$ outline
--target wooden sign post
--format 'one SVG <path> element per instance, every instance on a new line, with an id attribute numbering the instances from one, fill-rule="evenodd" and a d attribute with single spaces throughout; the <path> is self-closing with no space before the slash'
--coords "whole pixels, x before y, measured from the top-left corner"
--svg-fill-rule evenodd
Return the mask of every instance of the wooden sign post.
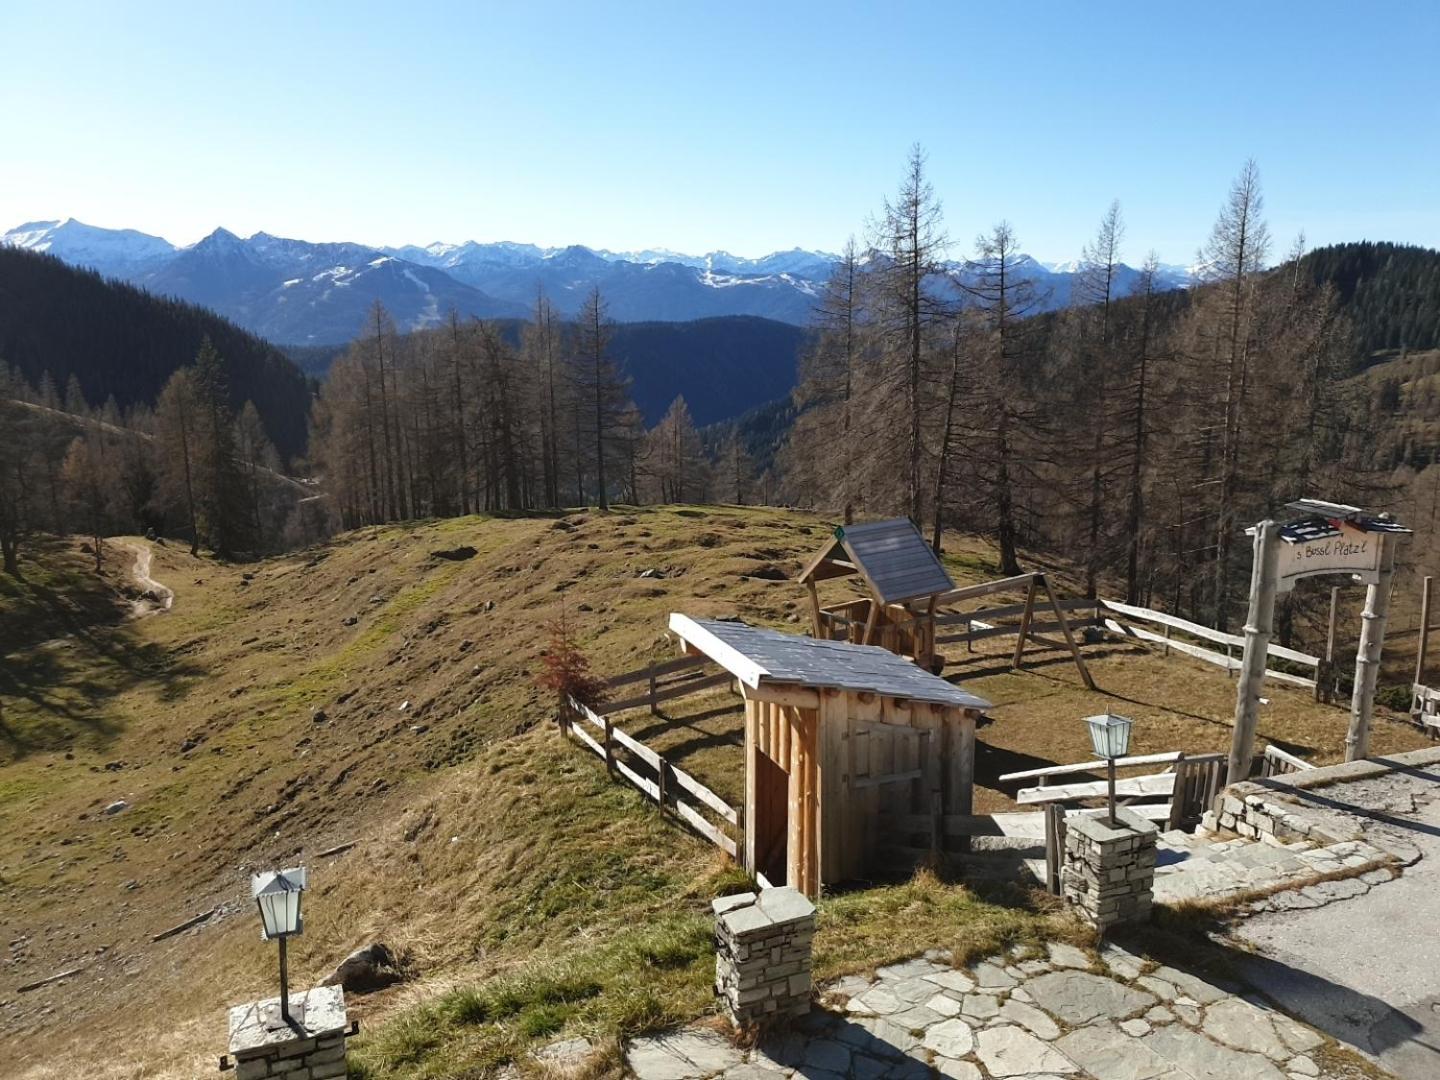
<path id="1" fill-rule="evenodd" d="M 1249 607 L 1244 631 L 1245 649 L 1237 686 L 1237 701 L 1233 734 L 1227 769 L 1227 785 L 1248 779 L 1253 757 L 1262 681 L 1265 673 L 1270 638 L 1273 632 L 1275 601 L 1278 589 L 1279 565 L 1278 524 L 1266 519 L 1254 527 L 1254 552 Z"/>
<path id="2" fill-rule="evenodd" d="M 1353 691 L 1351 719 L 1346 741 L 1346 760 L 1355 760 L 1367 756 L 1371 720 L 1394 571 L 1396 543 L 1411 532 L 1385 514 L 1375 515 L 1353 506 L 1307 499 L 1287 505 L 1305 516 L 1282 525 L 1268 519 L 1248 530 L 1254 541 L 1254 557 L 1244 649 L 1226 783 L 1248 780 L 1253 754 L 1261 690 L 1273 628 L 1276 594 L 1290 592 L 1298 581 L 1311 577 L 1344 575 L 1368 585 Z M 1317 673 L 1317 684 L 1332 677 L 1336 596 L 1332 590 L 1327 661 Z"/>
<path id="3" fill-rule="evenodd" d="M 1370 729 L 1394 571 L 1396 535 L 1378 534 L 1379 570 L 1375 580 L 1368 585 L 1359 646 L 1357 653 L 1350 725 L 1346 739 L 1346 761 L 1353 761 L 1368 757 Z"/>

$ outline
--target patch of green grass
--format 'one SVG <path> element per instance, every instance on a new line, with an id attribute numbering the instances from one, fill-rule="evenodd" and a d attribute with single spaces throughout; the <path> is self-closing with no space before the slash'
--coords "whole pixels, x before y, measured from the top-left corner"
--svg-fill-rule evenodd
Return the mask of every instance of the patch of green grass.
<path id="1" fill-rule="evenodd" d="M 487 983 L 450 991 L 435 1007 L 405 1014 L 394 1034 L 388 1024 L 352 1045 L 366 1078 L 471 1076 L 514 1059 L 534 1040 L 548 1040 L 567 1030 L 599 1041 L 628 1038 L 694 1020 L 713 1008 L 714 943 L 707 899 L 749 882 L 741 875 L 716 872 L 672 913 L 636 920 L 610 933 L 601 946 L 589 945 L 498 977 Z M 923 871 L 909 881 L 826 898 L 821 904 L 815 959 L 817 981 L 911 957 L 931 948 L 949 948 L 961 964 L 1014 945 L 1038 945 L 1055 938 L 1093 946 L 1094 934 L 1048 901 L 1013 888 L 986 898 Z M 426 1015 L 433 1038 L 420 1059 L 398 1060 L 396 1045 L 409 1045 L 415 1012 Z"/>
<path id="2" fill-rule="evenodd" d="M 1094 934 L 1047 897 L 1011 886 L 997 887 L 993 895 L 983 897 L 964 885 L 947 884 L 930 871 L 922 870 L 906 883 L 876 887 L 823 899 L 819 907 L 813 966 L 817 980 L 825 980 L 913 957 L 928 949 L 948 949 L 959 966 L 1014 945 L 1036 945 L 1047 940 L 1068 940 L 1083 946 L 1093 944 Z"/>
<path id="3" fill-rule="evenodd" d="M 383 1080 L 401 1077 L 474 1075 L 513 1059 L 532 1040 L 550 1037 L 568 1028 L 593 1036 L 627 1037 L 667 1027 L 702 1014 L 710 1006 L 713 971 L 713 940 L 709 917 L 695 903 L 687 910 L 618 931 L 603 945 L 577 951 L 561 959 L 539 961 L 484 984 L 452 990 L 433 1005 L 416 1008 L 354 1043 L 354 1057 L 367 1077 Z"/>

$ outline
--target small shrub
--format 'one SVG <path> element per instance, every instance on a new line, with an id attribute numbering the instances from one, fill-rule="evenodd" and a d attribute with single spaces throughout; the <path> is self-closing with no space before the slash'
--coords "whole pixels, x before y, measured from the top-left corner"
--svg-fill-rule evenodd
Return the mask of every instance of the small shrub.
<path id="1" fill-rule="evenodd" d="M 1412 688 L 1407 684 L 1392 684 L 1379 689 L 1376 694 L 1376 702 L 1394 711 L 1401 712 L 1408 712 L 1412 703 Z"/>
<path id="2" fill-rule="evenodd" d="M 602 703 L 606 694 L 605 681 L 590 672 L 589 660 L 577 646 L 563 609 L 561 615 L 548 625 L 549 644 L 542 656 L 542 670 L 536 680 L 538 686 L 556 693 L 563 705 L 570 697 L 593 709 Z"/>

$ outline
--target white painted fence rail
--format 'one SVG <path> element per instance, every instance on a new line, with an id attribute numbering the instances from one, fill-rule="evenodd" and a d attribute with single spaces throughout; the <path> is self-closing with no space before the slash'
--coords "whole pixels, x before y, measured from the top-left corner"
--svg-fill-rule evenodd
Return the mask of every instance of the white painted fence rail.
<path id="1" fill-rule="evenodd" d="M 1105 619 L 1103 625 L 1112 632 L 1150 643 L 1159 644 L 1233 672 L 1239 672 L 1245 642 L 1243 636 L 1223 632 L 1169 614 L 1105 599 L 1097 600 L 1098 609 L 1131 621 L 1147 622 L 1225 646 L 1227 651 L 1223 653 L 1141 627 L 1127 625 L 1112 618 Z M 1320 665 L 1320 658 L 1272 643 L 1267 650 L 1267 658 L 1281 659 L 1315 669 Z M 1315 688 L 1316 680 L 1266 667 L 1265 678 L 1311 689 Z"/>

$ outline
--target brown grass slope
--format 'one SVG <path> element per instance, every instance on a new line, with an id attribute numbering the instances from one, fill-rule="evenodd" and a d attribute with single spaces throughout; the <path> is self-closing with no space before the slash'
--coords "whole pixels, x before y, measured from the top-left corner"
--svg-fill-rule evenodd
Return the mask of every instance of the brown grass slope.
<path id="1" fill-rule="evenodd" d="M 670 652 L 662 636 L 668 611 L 740 616 L 798 631 L 803 594 L 785 579 L 818 546 L 830 523 L 798 512 L 669 506 L 545 518 L 472 518 L 353 532 L 323 547 L 242 568 L 192 558 L 176 547 L 155 547 L 151 575 L 176 591 L 173 612 L 119 625 L 96 582 L 93 613 L 43 623 L 34 612 L 82 585 L 84 557 L 65 544 L 27 567 L 27 580 L 0 593 L 0 623 L 11 635 L 0 702 L 0 1057 L 7 1076 L 194 1076 L 223 1051 L 225 1006 L 274 991 L 274 949 L 260 945 L 245 886 L 251 869 L 304 860 L 313 868 L 305 934 L 291 954 L 295 982 L 320 978 L 346 951 L 377 937 L 400 951 L 410 978 L 397 988 L 353 1002 L 369 1032 L 358 1043 L 356 1072 L 373 1076 L 477 1076 L 533 1039 L 564 1029 L 604 1036 L 650 1028 L 698 1014 L 709 1006 L 708 899 L 741 883 L 713 850 L 669 822 L 549 726 L 550 705 L 532 685 L 548 621 L 565 609 L 598 671 L 614 674 Z M 980 807 L 1011 805 L 992 777 L 1005 770 L 1086 756 L 1079 717 L 1110 705 L 1137 717 L 1136 750 L 1223 747 L 1234 684 L 1218 669 L 1115 645 L 1087 649 L 1104 694 L 1086 692 L 1063 656 L 1041 653 L 1025 672 L 1009 672 L 1000 650 L 951 654 L 967 684 L 998 703 L 982 738 Z M 1008 942 L 1076 932 L 1042 900 L 1011 889 L 982 897 L 929 876 L 827 899 L 816 957 L 823 974 L 858 968 L 937 944 L 968 954 Z M 738 746 L 724 708 L 705 720 L 679 709 L 669 725 L 637 712 L 622 718 L 728 797 L 739 799 Z M 1260 733 L 1323 760 L 1339 756 L 1346 714 L 1277 688 Z M 995 576 L 987 545 L 958 540 L 948 555 L 957 581 Z M 1387 722 L 1376 735 L 1377 750 L 1419 745 L 1409 728 Z M 214 908 L 203 926 L 156 944 L 152 935 Z M 81 976 L 20 995 L 18 985 L 78 966 Z M 478 549 L 470 561 L 437 560 L 430 553 L 464 544 Z M 316 854 L 351 839 L 358 845 L 333 859 Z M 34 631 L 13 631 L 22 610 Z"/>

